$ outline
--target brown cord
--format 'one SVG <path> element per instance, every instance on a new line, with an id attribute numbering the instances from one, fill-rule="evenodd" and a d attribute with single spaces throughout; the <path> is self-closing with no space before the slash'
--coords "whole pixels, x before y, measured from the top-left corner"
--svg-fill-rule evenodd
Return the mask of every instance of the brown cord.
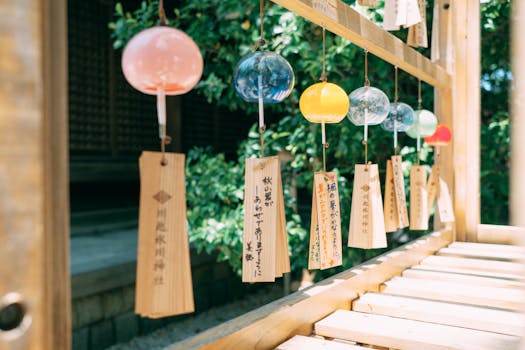
<path id="1" fill-rule="evenodd" d="M 365 76 L 364 85 L 367 87 L 371 86 L 370 85 L 370 83 L 368 75 L 368 50 L 366 49 L 364 50 L 365 56 L 365 62 L 364 66 L 365 72 Z"/>
<path id="2" fill-rule="evenodd" d="M 364 145 L 365 155 L 365 164 L 368 164 L 368 142 L 363 140 L 362 143 Z"/>
<path id="3" fill-rule="evenodd" d="M 160 25 L 166 25 L 167 23 L 167 19 L 163 4 L 164 3 L 163 0 L 159 0 L 158 10 L 159 22 Z"/>
<path id="4" fill-rule="evenodd" d="M 322 31 L 322 73 L 320 79 L 320 81 L 326 82 L 327 81 L 326 70 L 326 30 L 323 26 Z"/>
<path id="5" fill-rule="evenodd" d="M 265 154 L 265 150 L 264 135 L 265 130 L 266 132 L 266 128 L 263 124 L 263 126 L 259 128 L 259 133 L 261 149 L 261 158 L 264 158 Z"/>

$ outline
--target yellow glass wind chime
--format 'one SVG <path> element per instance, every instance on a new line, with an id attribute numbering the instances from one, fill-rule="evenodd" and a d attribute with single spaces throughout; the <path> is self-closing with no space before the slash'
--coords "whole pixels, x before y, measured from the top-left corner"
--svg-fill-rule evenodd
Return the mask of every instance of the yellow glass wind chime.
<path id="1" fill-rule="evenodd" d="M 406 200 L 405 188 L 402 165 L 402 156 L 398 154 L 399 147 L 398 144 L 398 132 L 405 132 L 411 127 L 414 122 L 414 111 L 407 103 L 399 102 L 398 93 L 398 69 L 396 65 L 394 69 L 395 73 L 395 85 L 394 100 L 390 107 L 390 111 L 387 117 L 381 125 L 383 129 L 388 131 L 393 132 L 393 139 L 394 153 L 386 164 L 384 211 L 385 228 L 387 232 L 393 232 L 405 227 L 409 226 L 409 221 Z"/>
<path id="2" fill-rule="evenodd" d="M 201 78 L 203 67 L 203 60 L 199 49 L 192 39 L 183 32 L 168 26 L 162 0 L 159 3 L 159 22 L 157 26 L 142 31 L 133 37 L 125 47 L 122 58 L 122 67 L 125 78 L 131 86 L 143 93 L 157 96 L 157 111 L 161 144 L 161 152 L 142 152 L 139 162 L 140 178 L 139 234 L 138 247 L 135 312 L 145 317 L 156 318 L 193 312 L 194 305 L 189 248 L 186 219 L 185 158 L 183 154 L 167 153 L 164 149 L 171 139 L 166 134 L 166 95 L 179 95 L 190 91 Z"/>
<path id="3" fill-rule="evenodd" d="M 242 264 L 242 282 L 271 282 L 285 273 L 290 272 L 290 265 L 280 165 L 278 156 L 265 157 L 264 134 L 266 127 L 264 117 L 264 103 L 277 103 L 283 101 L 292 91 L 294 84 L 294 73 L 289 63 L 277 53 L 262 50 L 266 43 L 264 39 L 264 1 L 260 0 L 260 37 L 254 52 L 242 58 L 235 69 L 233 78 L 235 90 L 242 99 L 248 102 L 258 103 L 259 111 L 259 126 L 261 153 L 261 158 L 246 158 L 245 169 L 245 198 L 244 203 L 245 209 Z"/>
<path id="4" fill-rule="evenodd" d="M 337 85 L 327 81 L 326 70 L 326 29 L 322 28 L 322 71 L 319 83 L 313 84 L 302 93 L 299 103 L 300 111 L 310 123 L 321 123 L 322 147 L 322 156 L 323 166 L 322 171 L 314 172 L 314 183 L 312 204 L 309 255 L 308 269 L 325 269 L 342 265 L 342 247 L 338 184 L 338 177 L 336 172 L 326 172 L 326 150 L 329 146 L 326 140 L 325 124 L 338 123 L 344 119 L 349 107 L 349 102 L 345 91 Z"/>
<path id="5" fill-rule="evenodd" d="M 348 246 L 366 249 L 387 247 L 387 243 L 385 230 L 382 199 L 380 186 L 378 166 L 368 161 L 368 130 L 370 125 L 381 124 L 388 115 L 390 104 L 387 96 L 380 90 L 371 86 L 368 76 L 368 52 L 366 49 L 364 54 L 365 60 L 364 68 L 365 72 L 364 86 L 355 90 L 349 95 L 350 107 L 347 118 L 355 125 L 364 127 L 364 135 L 363 140 L 365 160 L 363 164 L 356 164 L 352 197 Z"/>

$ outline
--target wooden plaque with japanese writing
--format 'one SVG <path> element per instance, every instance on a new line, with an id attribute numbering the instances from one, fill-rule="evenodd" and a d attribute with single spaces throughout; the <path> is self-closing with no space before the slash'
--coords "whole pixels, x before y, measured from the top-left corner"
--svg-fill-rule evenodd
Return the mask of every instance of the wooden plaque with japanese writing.
<path id="1" fill-rule="evenodd" d="M 407 40 L 407 44 L 414 47 L 422 47 L 427 48 L 428 46 L 427 32 L 426 17 L 426 0 L 418 0 L 419 10 L 421 17 L 421 21 L 417 25 L 410 26 L 408 33 Z"/>
<path id="2" fill-rule="evenodd" d="M 433 165 L 435 166 L 432 166 L 430 175 L 428 179 L 426 188 L 427 190 L 427 205 L 429 216 L 431 211 L 438 193 L 439 183 L 439 168 L 437 165 Z"/>
<path id="3" fill-rule="evenodd" d="M 403 173 L 402 168 L 402 158 L 399 154 L 391 157 L 392 161 L 392 165 L 394 181 L 396 200 L 396 206 L 398 213 L 398 228 L 403 228 L 409 226 L 409 222 L 407 206 L 406 200 L 405 185 Z"/>
<path id="4" fill-rule="evenodd" d="M 452 201 L 449 189 L 447 184 L 441 177 L 439 180 L 439 194 L 437 202 L 437 209 L 439 216 L 440 221 L 444 223 L 448 223 L 455 222 L 455 218 Z"/>
<path id="5" fill-rule="evenodd" d="M 276 252 L 275 277 L 281 277 L 285 273 L 290 272 L 290 260 L 288 246 L 288 240 L 286 228 L 286 222 L 283 191 L 280 167 L 280 164 L 278 160 L 277 185 L 277 219 L 276 242 Z"/>
<path id="6" fill-rule="evenodd" d="M 278 194 L 279 161 L 277 157 L 268 157 L 264 158 L 252 158 L 246 159 L 245 181 L 245 217 L 244 221 L 242 282 L 275 282 L 277 243 L 276 233 L 280 220 L 277 209 L 279 201 Z"/>
<path id="7" fill-rule="evenodd" d="M 317 210 L 317 203 L 315 187 L 315 175 L 314 177 L 314 188 L 312 198 L 311 222 L 309 250 L 309 255 L 308 270 L 318 269 L 322 268 L 321 267 L 320 242 L 318 219 Z"/>
<path id="8" fill-rule="evenodd" d="M 427 184 L 426 168 L 423 166 L 412 166 L 410 173 L 410 230 L 428 230 L 428 220 L 429 216 L 428 209 L 426 182 Z"/>
<path id="9" fill-rule="evenodd" d="M 162 154 L 158 152 L 142 152 L 139 162 L 141 185 L 140 195 L 139 230 L 135 312 L 145 317 L 157 318 L 193 312 L 194 305 L 186 215 L 185 170 L 185 158 L 184 154 L 165 153 L 167 165 L 161 165 Z"/>
<path id="10" fill-rule="evenodd" d="M 312 212 L 312 215 L 316 214 L 319 237 L 320 268 L 325 269 L 341 265 L 342 261 L 341 227 L 337 176 L 336 172 L 316 172 L 314 175 L 314 194 L 316 202 L 316 213 Z"/>
<path id="11" fill-rule="evenodd" d="M 376 163 L 367 165 L 361 164 L 356 164 L 355 171 L 351 210 L 348 246 L 367 249 L 374 248 L 383 248 L 387 246 L 381 191 L 380 187 L 378 167 Z"/>
<path id="12" fill-rule="evenodd" d="M 384 216 L 385 228 L 386 232 L 392 232 L 396 231 L 399 227 L 398 212 L 396 202 L 395 188 L 394 181 L 392 164 L 392 160 L 387 160 L 386 167 L 385 187 L 384 202 Z"/>

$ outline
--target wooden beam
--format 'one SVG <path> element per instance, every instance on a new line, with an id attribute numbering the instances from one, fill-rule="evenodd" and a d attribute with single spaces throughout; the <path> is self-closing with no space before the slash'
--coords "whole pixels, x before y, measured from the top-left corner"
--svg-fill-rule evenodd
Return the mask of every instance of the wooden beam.
<path id="1" fill-rule="evenodd" d="M 316 334 L 328 337 L 344 339 L 361 343 L 399 349 L 418 349 L 433 350 L 458 349 L 483 350 L 510 349 L 515 348 L 520 341 L 519 337 L 444 325 L 378 315 L 343 310 L 339 310 L 315 325 Z"/>
<path id="2" fill-rule="evenodd" d="M 477 236 L 479 242 L 502 245 L 521 245 L 522 249 L 525 249 L 525 227 L 512 226 L 498 225 L 492 225 L 482 224 L 478 225 Z"/>
<path id="3" fill-rule="evenodd" d="M 454 62 L 453 87 L 452 91 L 453 101 L 453 119 L 452 123 L 454 162 L 454 202 L 456 217 L 456 227 L 458 234 L 458 240 L 477 242 L 477 227 L 480 222 L 480 123 L 481 116 L 480 103 L 480 77 L 481 73 L 480 64 L 481 60 L 480 49 L 480 0 L 451 0 L 452 18 L 453 22 Z"/>
<path id="4" fill-rule="evenodd" d="M 305 289 L 253 311 L 217 327 L 213 328 L 183 342 L 177 343 L 165 348 L 171 350 L 209 349 L 218 350 L 241 349 L 273 349 L 294 335 L 308 335 L 312 333 L 314 323 L 338 309 L 350 309 L 350 304 L 358 295 L 368 291 L 378 291 L 381 283 L 390 278 L 400 274 L 405 269 L 417 263 L 437 250 L 449 244 L 452 239 L 452 231 L 443 231 L 430 234 L 371 260 L 364 264 L 345 271 Z"/>
<path id="5" fill-rule="evenodd" d="M 378 26 L 360 14 L 341 0 L 272 0 L 272 1 L 344 38 L 358 46 L 366 49 L 371 53 L 431 85 L 445 89 L 449 89 L 452 80 L 450 75 L 442 68 L 434 64 L 428 59 L 396 37 Z"/>
<path id="6" fill-rule="evenodd" d="M 14 2 L 1 2 L 0 7 L 0 45 L 2 49 L 0 69 L 0 257 L 4 263 L 0 264 L 0 309 L 10 293 L 15 293 L 26 310 L 20 326 L 8 332 L 0 331 L 0 349 L 69 349 L 71 345 L 69 274 L 69 216 L 67 142 L 67 26 L 66 21 L 67 5 L 65 0 L 22 0 Z"/>
<path id="7" fill-rule="evenodd" d="M 411 269 L 426 271 L 430 271 L 450 273 L 472 276 L 484 277 L 504 279 L 511 280 L 522 280 L 522 275 L 519 273 L 497 272 L 480 270 L 476 270 L 465 267 L 458 267 L 442 265 L 423 265 L 414 265 Z"/>
<path id="8" fill-rule="evenodd" d="M 525 260 L 525 254 L 522 252 L 513 252 L 491 251 L 474 250 L 469 248 L 458 248 L 446 247 L 448 248 L 443 248 L 436 253 L 436 255 L 443 256 L 473 258 L 490 260 L 509 261 L 508 262 Z"/>
<path id="9" fill-rule="evenodd" d="M 377 314 L 453 326 L 519 336 L 523 335 L 524 327 L 525 317 L 518 313 L 511 311 L 481 307 L 416 298 L 378 293 L 367 293 L 353 303 L 353 311 Z"/>
<path id="10" fill-rule="evenodd" d="M 523 63 L 525 60 L 525 43 L 523 39 L 523 29 L 525 26 L 525 3 L 522 1 L 514 1 L 512 4 L 512 48 L 511 53 L 512 75 L 513 75 L 510 101 L 511 105 L 511 134 L 510 187 L 510 220 L 511 224 L 516 226 L 525 227 L 525 186 L 522 173 L 525 168 L 525 148 L 523 136 L 525 133 L 524 107 L 523 102 L 525 99 L 525 67 Z"/>
<path id="11" fill-rule="evenodd" d="M 432 266 L 441 266 L 462 268 L 466 268 L 477 271 L 484 272 L 496 272 L 516 274 L 521 274 L 523 267 L 521 263 L 509 262 L 495 261 L 471 258 L 464 258 L 440 256 L 429 256 L 421 261 L 421 265 Z"/>

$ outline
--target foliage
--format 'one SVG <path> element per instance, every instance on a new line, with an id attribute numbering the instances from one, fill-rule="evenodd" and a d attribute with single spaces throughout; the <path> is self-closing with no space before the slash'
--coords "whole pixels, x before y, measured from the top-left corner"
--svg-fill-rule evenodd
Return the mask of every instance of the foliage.
<path id="1" fill-rule="evenodd" d="M 320 127 L 306 122 L 298 110 L 299 94 L 308 86 L 317 81 L 321 71 L 321 28 L 274 4 L 266 6 L 265 25 L 267 44 L 265 49 L 278 52 L 290 62 L 295 72 L 296 86 L 290 97 L 281 104 L 266 106 L 268 119 L 277 120 L 264 135 L 268 154 L 280 154 L 289 159 L 283 169 L 284 192 L 293 271 L 307 266 L 309 227 L 308 211 L 301 219 L 302 202 L 311 195 L 313 171 L 320 169 Z M 258 135 L 254 124 L 247 139 L 240 145 L 237 162 L 229 162 L 209 149 L 189 151 L 187 164 L 188 214 L 191 243 L 200 250 L 217 251 L 219 260 L 227 260 L 237 272 L 241 268 L 243 213 L 242 207 L 244 160 L 249 157 L 258 156 L 260 151 Z M 259 10 L 257 1 L 217 0 L 202 1 L 182 0 L 177 3 L 178 7 L 168 12 L 169 25 L 182 29 L 198 43 L 206 63 L 202 79 L 196 88 L 210 102 L 235 110 L 241 109 L 254 116 L 257 106 L 245 102 L 236 95 L 232 86 L 232 73 L 240 58 L 251 52 L 259 36 Z M 483 79 L 491 84 L 492 90 L 484 90 L 484 113 L 490 110 L 489 122 L 483 125 L 482 139 L 501 142 L 500 147 L 483 152 L 482 180 L 493 185 L 483 187 L 482 199 L 496 209 L 488 220 L 500 221 L 506 214 L 503 208 L 508 192 L 500 169 L 505 168 L 508 155 L 508 115 L 495 112 L 504 110 L 501 100 L 507 91 L 498 72 L 499 67 L 508 73 L 508 57 L 498 58 L 499 48 L 494 50 L 483 39 L 483 51 L 490 49 L 493 60 L 483 61 Z M 327 125 L 327 138 L 330 144 L 327 154 L 327 165 L 339 173 L 339 184 L 343 238 L 348 236 L 349 216 L 354 164 L 363 162 L 362 130 L 345 121 L 336 126 Z M 363 51 L 342 38 L 327 33 L 326 58 L 329 81 L 335 82 L 349 92 L 363 84 Z M 133 35 L 156 22 L 157 1 L 143 1 L 140 7 L 132 12 L 125 11 L 120 3 L 116 4 L 115 22 L 111 23 L 115 48 L 122 48 Z M 483 35 L 492 34 L 499 37 L 508 33 L 508 12 L 509 2 L 501 0 L 483 4 Z M 369 76 L 372 84 L 392 96 L 394 86 L 393 67 L 370 54 L 369 59 Z M 369 132 L 369 156 L 371 161 L 381 164 L 392 152 L 392 135 L 375 126 Z M 400 70 L 400 99 L 414 107 L 417 102 L 417 80 Z M 369 258 L 379 252 L 345 248 L 344 266 L 347 267 Z M 400 144 L 410 145 L 403 148 L 405 171 L 414 159 L 414 141 L 400 134 Z M 432 110 L 433 100 L 433 88 L 423 84 L 423 106 Z M 501 92 L 498 96 L 499 104 L 485 97 L 496 90 Z M 369 16 L 377 21 L 381 19 L 381 10 L 369 12 Z M 433 156 L 424 148 L 424 160 L 430 162 Z M 397 244 L 397 236 L 389 235 L 390 244 Z M 490 147 L 492 141 L 482 143 L 484 148 Z M 399 31 L 398 36 L 407 35 Z"/>

